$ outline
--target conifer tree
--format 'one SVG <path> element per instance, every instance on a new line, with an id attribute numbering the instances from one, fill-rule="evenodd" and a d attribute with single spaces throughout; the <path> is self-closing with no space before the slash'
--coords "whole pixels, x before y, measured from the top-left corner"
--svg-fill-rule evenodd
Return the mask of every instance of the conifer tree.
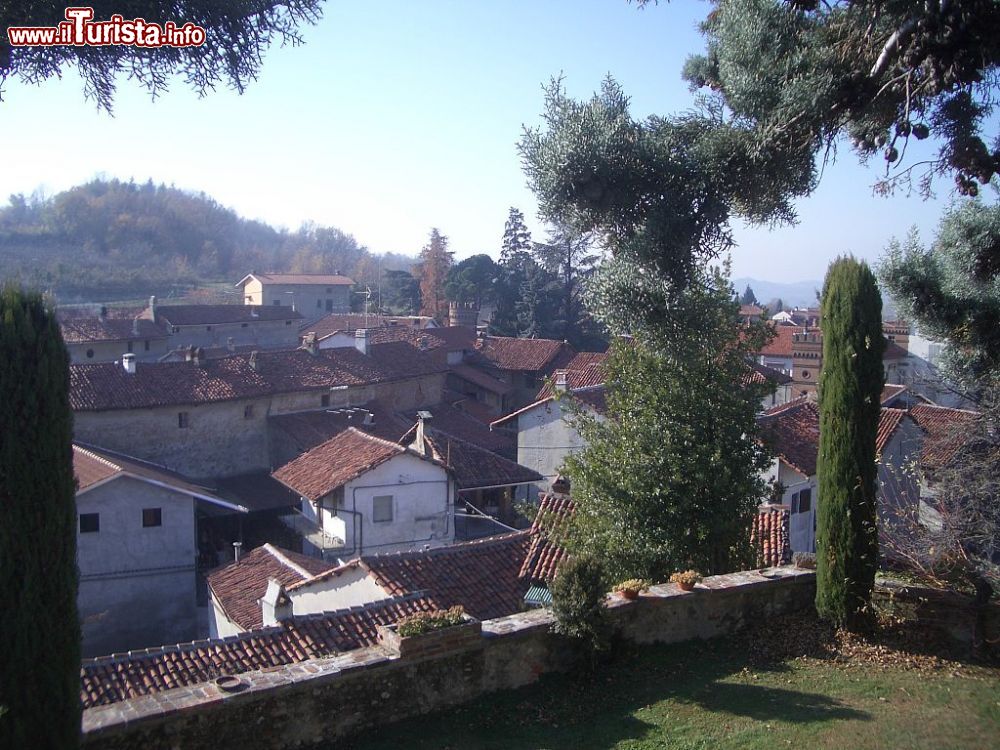
<path id="1" fill-rule="evenodd" d="M 818 463 L 819 497 L 817 517 L 817 613 L 840 626 L 858 627 L 866 620 L 878 561 L 878 546 L 876 500 L 876 437 L 880 412 L 880 394 L 885 381 L 882 360 L 885 344 L 881 323 L 882 300 L 875 278 L 866 263 L 845 256 L 832 263 L 825 279 L 821 308 L 821 325 L 823 332 L 823 366 L 819 384 L 820 444 Z"/>
<path id="2" fill-rule="evenodd" d="M 69 404 L 68 356 L 54 314 L 39 295 L 8 286 L 0 290 L 0 564 L 0 586 L 8 603 L 0 623 L 0 748 L 72 748 L 78 746 L 80 729 L 79 675 L 80 665 L 80 632 L 76 607 L 77 585 L 75 483 L 72 461 L 72 416 Z"/>

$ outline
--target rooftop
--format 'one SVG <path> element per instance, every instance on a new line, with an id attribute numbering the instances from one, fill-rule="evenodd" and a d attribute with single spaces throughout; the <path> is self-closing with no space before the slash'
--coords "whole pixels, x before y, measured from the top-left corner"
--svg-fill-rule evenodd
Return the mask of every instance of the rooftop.
<path id="1" fill-rule="evenodd" d="M 297 321 L 303 318 L 300 313 L 284 306 L 257 306 L 233 304 L 198 304 L 194 305 L 157 305 L 156 310 L 157 319 L 166 321 L 171 325 L 179 326 L 238 323 L 249 323 L 263 321 Z"/>
<path id="2" fill-rule="evenodd" d="M 477 352 L 491 364 L 501 370 L 512 371 L 526 371 L 535 372 L 564 367 L 575 355 L 574 350 L 565 342 L 556 340 L 519 338 L 490 336 L 477 341 Z"/>
<path id="3" fill-rule="evenodd" d="M 575 511 L 575 505 L 569 497 L 551 494 L 541 495 L 539 505 L 530 532 L 530 546 L 518 574 L 522 580 L 534 583 L 548 583 L 554 578 L 560 564 L 569 554 L 555 539 L 566 525 L 569 518 Z"/>
<path id="4" fill-rule="evenodd" d="M 316 285 L 353 285 L 354 281 L 350 278 L 339 274 L 301 274 L 251 273 L 239 281 L 235 286 L 244 286 L 249 279 L 254 278 L 266 284 L 293 284 Z"/>
<path id="5" fill-rule="evenodd" d="M 979 418 L 979 413 L 972 411 L 925 404 L 916 404 L 910 410 L 910 414 L 925 436 L 921 453 L 921 464 L 926 468 L 933 471 L 944 467 L 964 444 L 970 425 Z"/>
<path id="6" fill-rule="evenodd" d="M 165 325 L 140 318 L 141 308 L 105 308 L 107 314 L 103 315 L 90 309 L 84 310 L 76 310 L 60 309 L 57 315 L 64 341 L 68 344 L 74 344 L 167 338 L 168 334 Z"/>

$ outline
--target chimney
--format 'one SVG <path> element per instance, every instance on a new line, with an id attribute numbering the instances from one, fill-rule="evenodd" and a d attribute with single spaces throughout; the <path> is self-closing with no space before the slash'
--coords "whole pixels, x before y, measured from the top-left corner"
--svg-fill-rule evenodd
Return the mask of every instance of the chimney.
<path id="1" fill-rule="evenodd" d="M 133 320 L 132 327 L 132 332 L 134 336 L 139 336 L 139 316 L 135 316 Z"/>
<path id="2" fill-rule="evenodd" d="M 250 314 L 252 318 L 259 318 L 259 312 L 256 306 L 251 306 Z"/>
<path id="3" fill-rule="evenodd" d="M 249 359 L 249 365 L 252 370 L 259 373 L 260 363 L 259 365 L 258 351 L 255 350 L 251 352 Z"/>
<path id="4" fill-rule="evenodd" d="M 319 350 L 317 335 L 315 332 L 308 332 L 303 337 L 303 348 L 313 356 L 318 356 Z"/>
<path id="5" fill-rule="evenodd" d="M 234 541 L 232 545 L 234 549 L 234 562 L 239 562 L 242 543 L 238 541 Z"/>
<path id="6" fill-rule="evenodd" d="M 195 360 L 196 352 L 196 347 L 193 345 L 189 345 L 185 351 L 185 361 L 189 362 L 193 362 Z"/>
<path id="7" fill-rule="evenodd" d="M 422 455 L 426 455 L 429 453 L 425 437 L 425 422 L 432 418 L 432 413 L 422 410 L 417 412 L 418 423 L 417 423 L 415 440 L 413 446 L 416 451 Z"/>
<path id="8" fill-rule="evenodd" d="M 107 319 L 108 311 L 107 306 L 101 306 L 99 312 L 99 320 L 103 322 Z"/>
<path id="9" fill-rule="evenodd" d="M 364 355 L 368 355 L 369 351 L 368 340 L 368 333 L 367 329 L 357 329 L 355 336 L 355 348 Z"/>
<path id="10" fill-rule="evenodd" d="M 150 320 L 155 323 L 157 319 L 156 308 L 156 297 L 151 295 L 149 302 Z"/>
<path id="11" fill-rule="evenodd" d="M 429 341 L 427 336 L 420 336 L 418 339 L 418 347 L 420 351 L 427 351 L 429 347 Z"/>
<path id="12" fill-rule="evenodd" d="M 567 370 L 555 370 L 555 390 L 558 392 L 565 392 L 567 389 L 567 379 L 568 375 Z"/>
<path id="13" fill-rule="evenodd" d="M 227 339 L 227 349 L 231 352 L 235 352 L 236 348 L 234 338 L 229 336 Z"/>
<path id="14" fill-rule="evenodd" d="M 203 367 L 207 365 L 207 361 L 204 354 L 204 350 L 202 347 L 194 348 L 192 355 L 192 360 L 195 366 L 199 367 Z"/>
<path id="15" fill-rule="evenodd" d="M 122 364 L 123 368 L 127 374 L 132 375 L 136 374 L 136 362 L 134 353 L 125 353 L 122 358 Z"/>

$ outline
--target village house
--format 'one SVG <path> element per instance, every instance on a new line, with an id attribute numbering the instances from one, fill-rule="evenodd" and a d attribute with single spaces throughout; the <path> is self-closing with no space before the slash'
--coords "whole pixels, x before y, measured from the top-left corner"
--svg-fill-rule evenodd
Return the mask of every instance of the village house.
<path id="1" fill-rule="evenodd" d="M 197 566 L 202 538 L 198 532 L 205 517 L 246 513 L 246 508 L 222 499 L 211 489 L 202 486 L 185 477 L 152 464 L 91 446 L 73 445 L 73 464 L 78 486 L 76 495 L 77 525 L 77 557 L 80 574 L 78 606 L 82 624 L 82 648 L 85 656 L 190 640 L 198 635 L 197 610 Z"/>
<path id="2" fill-rule="evenodd" d="M 399 328 L 417 331 L 439 328 L 434 318 L 430 316 L 390 316 L 373 313 L 332 313 L 316 320 L 301 325 L 299 329 L 300 339 L 310 333 L 314 334 L 321 348 L 334 348 L 338 346 L 353 346 L 353 339 L 357 329 Z"/>
<path id="3" fill-rule="evenodd" d="M 315 346 L 293 350 L 257 351 L 214 359 L 201 358 L 196 350 L 191 362 L 138 363 L 129 355 L 114 363 L 71 365 L 70 399 L 74 414 L 76 439 L 129 453 L 197 478 L 227 477 L 271 468 L 267 417 L 279 414 L 344 407 L 379 399 L 395 410 L 416 408 L 441 401 L 447 366 L 402 341 L 370 346 L 363 335 L 355 347 L 320 351 Z"/>
<path id="4" fill-rule="evenodd" d="M 553 340 L 486 336 L 476 342 L 475 352 L 466 358 L 465 364 L 505 386 L 507 390 L 502 395 L 498 415 L 527 405 L 536 400 L 536 396 L 544 381 L 558 369 L 565 368 L 576 353 L 570 345 L 565 342 Z M 467 391 L 464 383 L 459 387 L 451 387 L 462 393 L 478 393 L 491 387 L 483 382 L 483 378 L 473 376 L 464 368 L 453 368 L 453 374 L 472 389 Z"/>
<path id="5" fill-rule="evenodd" d="M 304 552 L 332 560 L 374 552 L 405 550 L 417 547 L 446 545 L 454 541 L 453 517 L 456 498 L 456 485 L 449 468 L 437 459 L 418 450 L 423 437 L 418 437 L 418 449 L 411 449 L 364 432 L 353 426 L 273 472 L 273 477 L 300 496 L 302 514 L 324 532 L 323 545 L 330 538 L 329 546 L 319 549 L 307 539 Z"/>
<path id="6" fill-rule="evenodd" d="M 165 354 L 170 348 L 169 333 L 165 325 L 142 317 L 142 310 L 135 308 L 111 308 L 103 306 L 96 310 L 59 308 L 58 319 L 62 334 L 72 363 L 97 362 L 107 362 L 119 360 L 125 353 L 132 353 L 140 360 L 153 361 Z"/>
<path id="7" fill-rule="evenodd" d="M 354 280 L 339 274 L 272 274 L 250 273 L 235 285 L 242 289 L 243 300 L 246 305 L 288 307 L 301 313 L 305 319 L 315 319 L 329 313 L 350 313 L 350 296 Z"/>
<path id="8" fill-rule="evenodd" d="M 143 315 L 165 326 L 170 336 L 171 349 L 195 347 L 212 348 L 253 346 L 262 349 L 295 348 L 298 344 L 298 328 L 303 316 L 294 310 L 260 306 L 240 305 L 157 305 L 155 298 L 151 298 L 150 303 Z"/>

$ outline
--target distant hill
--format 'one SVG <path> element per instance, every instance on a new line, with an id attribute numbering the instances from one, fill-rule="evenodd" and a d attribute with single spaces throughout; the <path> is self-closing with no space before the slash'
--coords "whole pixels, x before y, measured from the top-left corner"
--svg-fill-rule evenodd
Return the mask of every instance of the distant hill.
<path id="1" fill-rule="evenodd" d="M 817 306 L 816 291 L 822 289 L 822 281 L 816 280 L 811 280 L 789 283 L 772 282 L 764 280 L 744 277 L 733 280 L 733 285 L 737 293 L 741 295 L 749 283 L 757 299 L 763 305 L 775 299 L 780 299 L 785 307 L 806 306 Z"/>
<path id="2" fill-rule="evenodd" d="M 54 293 L 59 302 L 92 302 L 144 297 L 150 294 L 174 297 L 196 286 L 214 282 L 234 283 L 250 271 L 341 272 L 360 282 L 369 281 L 378 266 L 370 252 L 349 235 L 333 227 L 306 226 L 295 232 L 280 231 L 264 223 L 244 219 L 204 194 L 188 192 L 159 184 L 96 180 L 40 201 L 12 195 L 8 206 L 0 208 L 0 280 L 11 279 Z M 387 254 L 380 265 L 386 270 L 409 268 L 415 259 Z"/>

